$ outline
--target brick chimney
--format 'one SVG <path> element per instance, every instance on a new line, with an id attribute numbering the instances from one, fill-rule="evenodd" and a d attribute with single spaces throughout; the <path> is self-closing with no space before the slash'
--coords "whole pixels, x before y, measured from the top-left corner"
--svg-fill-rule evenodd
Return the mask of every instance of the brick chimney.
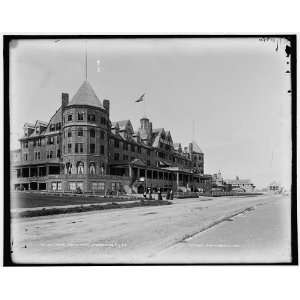
<path id="1" fill-rule="evenodd" d="M 104 99 L 103 101 L 103 105 L 104 109 L 108 112 L 108 116 L 109 116 L 110 110 L 110 101 L 108 99 Z"/>
<path id="2" fill-rule="evenodd" d="M 61 97 L 62 101 L 62 108 L 64 108 L 68 105 L 69 101 L 69 94 L 67 93 L 62 93 Z"/>

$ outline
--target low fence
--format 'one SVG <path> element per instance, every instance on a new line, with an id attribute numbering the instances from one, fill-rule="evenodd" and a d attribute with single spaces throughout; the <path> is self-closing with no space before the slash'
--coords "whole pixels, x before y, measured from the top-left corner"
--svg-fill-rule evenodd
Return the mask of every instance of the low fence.
<path id="1" fill-rule="evenodd" d="M 175 192 L 174 195 L 174 197 L 179 199 L 188 198 L 197 198 L 199 197 L 199 193 L 195 192 Z"/>
<path id="2" fill-rule="evenodd" d="M 250 196 L 254 196 L 263 195 L 263 193 L 255 192 L 233 192 L 215 191 L 210 191 L 212 192 L 200 193 L 197 195 L 202 196 L 216 197 L 229 196 L 236 196 L 240 197 L 245 196 L 249 197 Z"/>

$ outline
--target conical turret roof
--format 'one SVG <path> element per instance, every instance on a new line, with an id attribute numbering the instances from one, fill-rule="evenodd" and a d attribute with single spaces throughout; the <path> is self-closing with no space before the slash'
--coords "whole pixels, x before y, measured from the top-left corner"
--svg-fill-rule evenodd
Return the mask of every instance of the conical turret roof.
<path id="1" fill-rule="evenodd" d="M 84 81 L 68 105 L 68 106 L 73 105 L 87 105 L 97 107 L 103 107 L 100 101 L 97 96 L 92 87 L 88 81 Z"/>

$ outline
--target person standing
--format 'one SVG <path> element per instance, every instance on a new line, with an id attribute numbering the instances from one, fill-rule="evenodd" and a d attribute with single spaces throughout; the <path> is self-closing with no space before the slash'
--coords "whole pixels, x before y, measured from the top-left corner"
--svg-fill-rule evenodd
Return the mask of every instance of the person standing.
<path id="1" fill-rule="evenodd" d="M 158 199 L 159 201 L 162 200 L 161 190 L 159 187 L 158 194 Z"/>

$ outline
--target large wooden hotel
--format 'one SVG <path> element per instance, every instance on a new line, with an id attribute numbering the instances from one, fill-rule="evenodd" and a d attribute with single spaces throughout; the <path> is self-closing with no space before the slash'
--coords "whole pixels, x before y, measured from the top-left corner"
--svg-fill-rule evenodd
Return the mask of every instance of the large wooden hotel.
<path id="1" fill-rule="evenodd" d="M 48 122 L 36 121 L 34 125 L 27 122 L 24 126 L 24 135 L 20 140 L 20 149 L 12 152 L 11 163 L 12 172 L 11 174 L 12 190 L 29 190 L 58 192 L 106 193 L 110 192 L 143 193 L 145 188 L 152 188 L 154 192 L 159 188 L 163 191 L 170 189 L 174 191 L 196 191 L 205 185 L 207 178 L 204 174 L 204 155 L 198 145 L 193 141 L 184 147 L 179 143 L 174 143 L 170 132 L 162 128 L 154 128 L 148 117 L 143 117 L 140 121 L 140 128 L 135 132 L 129 119 L 115 122 L 110 121 L 110 100 L 100 101 L 88 81 L 84 82 L 70 101 L 68 94 L 62 92 L 61 105 Z"/>

